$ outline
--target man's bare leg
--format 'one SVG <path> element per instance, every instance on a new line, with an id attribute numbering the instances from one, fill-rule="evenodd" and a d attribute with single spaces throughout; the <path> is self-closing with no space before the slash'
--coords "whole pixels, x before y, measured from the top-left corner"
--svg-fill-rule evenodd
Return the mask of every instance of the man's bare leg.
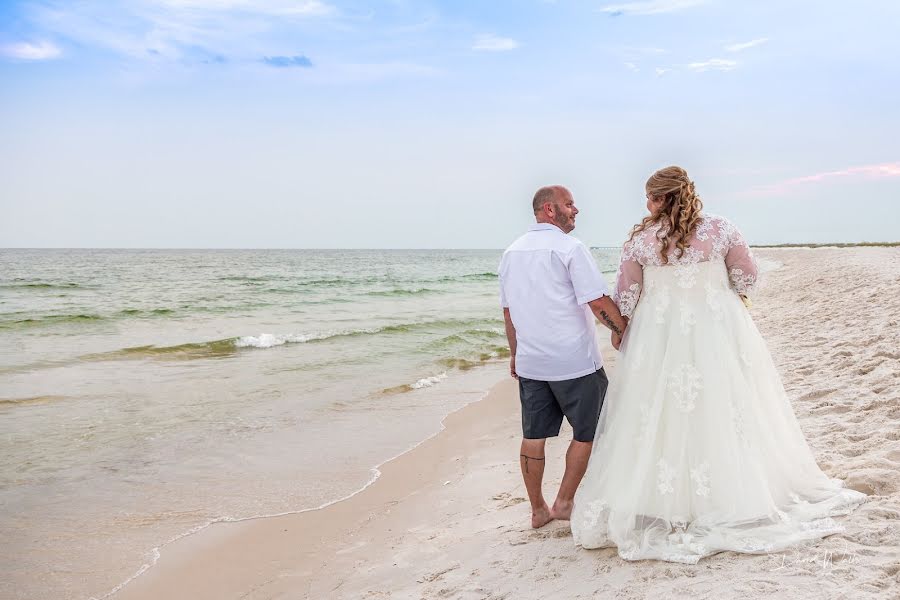
<path id="1" fill-rule="evenodd" d="M 592 448 L 592 442 L 580 442 L 573 439 L 567 451 L 565 471 L 558 494 L 550 513 L 550 519 L 570 520 L 575 493 L 585 473 Z"/>
<path id="2" fill-rule="evenodd" d="M 539 528 L 551 521 L 550 510 L 542 494 L 542 482 L 545 464 L 545 439 L 522 439 L 520 455 L 520 466 L 532 509 L 532 528 Z"/>

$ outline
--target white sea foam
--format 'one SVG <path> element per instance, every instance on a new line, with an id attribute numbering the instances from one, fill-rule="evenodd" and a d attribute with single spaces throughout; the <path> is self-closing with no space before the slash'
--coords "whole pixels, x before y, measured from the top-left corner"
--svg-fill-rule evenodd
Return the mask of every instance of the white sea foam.
<path id="1" fill-rule="evenodd" d="M 330 336 L 287 334 L 279 335 L 267 333 L 263 333 L 258 336 L 244 336 L 237 339 L 234 343 L 235 347 L 242 348 L 248 347 L 261 348 L 268 348 L 282 345 L 290 343 L 304 343 L 314 339 L 323 339 Z"/>
<path id="2" fill-rule="evenodd" d="M 413 389 L 419 389 L 432 386 L 437 384 L 447 378 L 447 372 L 443 372 L 438 375 L 420 379 L 414 383 L 409 386 Z"/>
<path id="3" fill-rule="evenodd" d="M 329 338 L 371 333 L 377 333 L 382 330 L 378 328 L 367 328 L 365 329 L 331 331 L 309 334 L 278 334 L 262 333 L 257 336 L 243 336 L 233 341 L 236 348 L 269 348 L 292 343 L 304 343 L 312 341 L 329 339 Z"/>
<path id="4" fill-rule="evenodd" d="M 413 328 L 431 325 L 456 325 L 453 321 L 423 321 L 379 327 L 329 331 L 307 334 L 280 334 L 262 333 L 257 336 L 242 336 L 234 340 L 234 346 L 238 348 L 269 348 L 294 343 L 303 343 L 339 337 L 372 334 L 395 331 L 400 332 Z M 478 328 L 471 331 L 492 333 L 500 335 L 506 332 L 501 328 Z"/>
<path id="5" fill-rule="evenodd" d="M 468 330 L 469 332 L 476 333 L 489 333 L 497 335 L 505 335 L 505 329 L 498 327 L 491 327 L 489 328 L 476 328 Z"/>

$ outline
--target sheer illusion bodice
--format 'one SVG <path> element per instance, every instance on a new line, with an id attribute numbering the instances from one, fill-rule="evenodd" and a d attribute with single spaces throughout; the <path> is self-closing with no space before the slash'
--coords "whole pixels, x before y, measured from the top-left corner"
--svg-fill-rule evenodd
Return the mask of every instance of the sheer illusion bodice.
<path id="1" fill-rule="evenodd" d="M 756 283 L 758 275 L 757 265 L 748 245 L 735 225 L 723 217 L 703 214 L 686 250 L 682 255 L 673 245 L 667 251 L 668 265 L 693 265 L 704 262 L 721 261 L 725 264 L 732 289 L 741 294 L 748 294 Z M 643 289 L 643 267 L 664 265 L 659 252 L 659 242 L 657 238 L 661 225 L 655 224 L 640 232 L 624 244 L 617 277 L 615 298 L 623 315 L 631 317 Z"/>

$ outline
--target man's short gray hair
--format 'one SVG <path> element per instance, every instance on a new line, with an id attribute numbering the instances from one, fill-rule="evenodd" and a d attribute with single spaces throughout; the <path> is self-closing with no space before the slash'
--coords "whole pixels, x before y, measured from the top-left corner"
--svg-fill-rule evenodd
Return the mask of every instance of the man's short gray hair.
<path id="1" fill-rule="evenodd" d="M 533 201 L 533 210 L 536 215 L 539 212 L 545 203 L 555 204 L 559 199 L 565 189 L 561 186 L 555 185 L 541 187 L 535 194 Z"/>

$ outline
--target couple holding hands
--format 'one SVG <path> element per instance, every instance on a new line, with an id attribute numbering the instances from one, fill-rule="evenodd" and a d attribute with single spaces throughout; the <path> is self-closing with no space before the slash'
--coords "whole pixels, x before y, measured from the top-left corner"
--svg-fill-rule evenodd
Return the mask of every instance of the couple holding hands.
<path id="1" fill-rule="evenodd" d="M 646 181 L 647 214 L 625 242 L 612 294 L 586 246 L 571 236 L 578 211 L 571 193 L 562 186 L 541 187 L 532 200 L 536 223 L 504 252 L 499 271 L 501 301 L 511 353 L 510 374 L 518 379 L 522 413 L 521 469 L 532 508 L 532 527 L 538 528 L 555 519 L 570 521 L 575 543 L 585 548 L 616 547 L 623 560 L 656 559 L 689 564 L 721 551 L 767 553 L 843 531 L 832 517 L 849 513 L 866 498 L 820 471 L 802 433 L 773 361 L 744 301 L 759 277 L 756 261 L 738 229 L 727 219 L 702 212 L 702 202 L 685 170 L 674 166 L 659 170 Z M 564 415 L 574 430 L 560 488 L 551 507 L 542 496 L 545 438 L 558 436 Z M 607 380 L 597 342 L 595 318 L 612 332 L 612 345 L 621 352 L 612 383 Z"/>

